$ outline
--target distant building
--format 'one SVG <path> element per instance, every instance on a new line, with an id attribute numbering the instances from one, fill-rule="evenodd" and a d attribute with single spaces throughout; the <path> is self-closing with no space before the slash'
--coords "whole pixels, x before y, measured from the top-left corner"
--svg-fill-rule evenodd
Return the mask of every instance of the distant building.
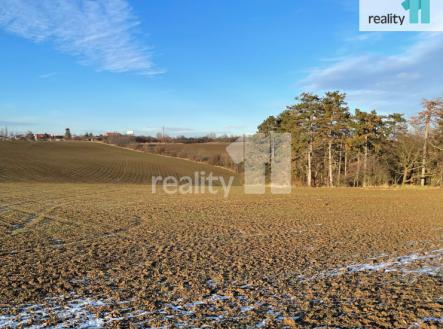
<path id="1" fill-rule="evenodd" d="M 70 133 L 70 128 L 66 128 L 65 130 L 65 134 L 64 138 L 68 140 L 72 138 L 71 131 Z"/>
<path id="2" fill-rule="evenodd" d="M 27 139 L 25 135 L 21 134 L 17 134 L 19 135 L 15 135 L 13 138 L 16 140 L 25 140 Z"/>
<path id="3" fill-rule="evenodd" d="M 106 132 L 105 135 L 107 137 L 119 137 L 123 135 L 117 132 Z"/>
<path id="4" fill-rule="evenodd" d="M 134 136 L 134 131 L 132 130 L 130 130 L 126 132 L 126 135 L 130 136 Z"/>
<path id="5" fill-rule="evenodd" d="M 41 134 L 34 134 L 34 137 L 35 141 L 45 141 L 49 139 L 50 139 L 51 136 L 49 134 L 45 133 Z"/>

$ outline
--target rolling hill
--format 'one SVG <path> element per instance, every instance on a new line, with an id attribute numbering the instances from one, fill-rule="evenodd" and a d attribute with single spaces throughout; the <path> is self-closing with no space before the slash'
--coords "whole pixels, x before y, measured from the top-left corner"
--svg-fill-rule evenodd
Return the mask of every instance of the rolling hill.
<path id="1" fill-rule="evenodd" d="M 213 165 L 224 167 L 234 171 L 238 170 L 238 166 L 233 162 L 226 150 L 230 143 L 219 142 L 215 143 L 192 143 L 188 144 L 184 143 L 165 143 L 167 144 L 160 143 L 138 144 L 136 149 L 143 150 L 146 152 L 188 159 Z"/>
<path id="2" fill-rule="evenodd" d="M 0 182 L 64 182 L 87 183 L 121 183 L 150 184 L 153 176 L 173 176 L 177 177 L 192 176 L 198 171 L 211 172 L 215 175 L 227 177 L 234 174 L 225 169 L 209 165 L 176 158 L 166 157 L 153 154 L 146 154 L 98 143 L 80 142 L 0 142 Z"/>

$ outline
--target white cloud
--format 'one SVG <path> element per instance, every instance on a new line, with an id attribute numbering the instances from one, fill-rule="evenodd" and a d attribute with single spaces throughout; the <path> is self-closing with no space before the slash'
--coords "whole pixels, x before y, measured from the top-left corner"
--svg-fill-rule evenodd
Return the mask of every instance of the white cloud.
<path id="1" fill-rule="evenodd" d="M 349 37 L 344 40 L 348 43 L 365 42 L 374 41 L 378 41 L 383 38 L 383 34 L 380 32 L 359 32 Z"/>
<path id="2" fill-rule="evenodd" d="M 39 75 L 39 78 L 43 79 L 47 79 L 52 77 L 58 74 L 55 72 L 49 72 L 51 73 L 46 73 Z"/>
<path id="3" fill-rule="evenodd" d="M 301 83 L 301 89 L 319 92 L 326 90 L 341 90 L 347 92 L 351 103 L 367 107 L 369 109 L 377 109 L 383 112 L 400 112 L 412 114 L 420 109 L 420 102 L 422 98 L 443 96 L 443 66 L 441 62 L 443 55 L 443 35 L 435 33 L 425 33 L 420 35 L 410 47 L 395 55 L 360 54 L 346 57 L 320 68 L 314 68 Z"/>
<path id="4" fill-rule="evenodd" d="M 68 54 L 76 56 L 82 64 L 94 66 L 99 70 L 115 72 L 135 72 L 143 74 L 153 74 L 158 73 L 154 67 L 149 50 L 137 40 L 136 34 L 139 23 L 126 0 L 105 0 L 101 1 L 79 0 L 1 0 L 0 5 L 0 24 L 5 30 L 36 42 L 48 41 L 54 44 L 56 48 Z"/>

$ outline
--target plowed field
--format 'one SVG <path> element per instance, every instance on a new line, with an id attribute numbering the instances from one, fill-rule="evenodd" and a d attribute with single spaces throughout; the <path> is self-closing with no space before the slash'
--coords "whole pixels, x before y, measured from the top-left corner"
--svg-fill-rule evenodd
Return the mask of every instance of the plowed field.
<path id="1" fill-rule="evenodd" d="M 443 326 L 443 192 L 439 190 L 419 190 L 297 189 L 290 195 L 277 196 L 267 195 L 258 196 L 244 195 L 238 186 L 226 200 L 220 195 L 180 195 L 152 194 L 150 188 L 142 185 L 106 184 L 21 183 L 0 183 L 0 328 L 35 325 L 39 327 L 60 325 L 85 328 L 104 327 L 153 327 L 336 328 L 437 328 Z M 91 163 L 101 160 L 91 156 Z"/>
<path id="2" fill-rule="evenodd" d="M 153 176 L 170 176 L 179 177 L 188 176 L 193 177 L 195 172 L 204 172 L 226 177 L 234 175 L 233 173 L 225 169 L 181 159 L 161 156 L 152 154 L 144 154 L 107 145 L 87 142 L 0 142 L 0 181 L 15 182 L 19 181 L 93 183 L 123 183 L 150 184 Z"/>

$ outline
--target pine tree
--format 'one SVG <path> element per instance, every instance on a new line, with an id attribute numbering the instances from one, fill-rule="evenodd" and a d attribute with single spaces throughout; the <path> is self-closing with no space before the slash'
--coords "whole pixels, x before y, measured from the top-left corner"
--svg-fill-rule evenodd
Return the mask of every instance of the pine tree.
<path id="1" fill-rule="evenodd" d="M 300 141 L 305 144 L 306 160 L 306 164 L 307 168 L 306 173 L 306 181 L 308 186 L 312 187 L 312 177 L 313 159 L 314 145 L 319 129 L 320 119 L 322 115 L 323 108 L 320 97 L 316 95 L 308 93 L 302 93 L 297 99 L 299 103 L 288 108 L 288 109 L 292 111 L 294 123 L 295 125 L 294 130 L 298 130 Z"/>
<path id="2" fill-rule="evenodd" d="M 322 100 L 323 108 L 322 127 L 322 136 L 326 139 L 327 143 L 328 174 L 328 186 L 334 186 L 333 169 L 333 150 L 334 144 L 338 141 L 342 141 L 342 138 L 345 134 L 348 123 L 350 117 L 349 110 L 345 101 L 346 95 L 337 91 L 332 92 L 327 92 L 325 96 Z M 342 143 L 339 147 L 342 149 Z M 339 161 L 341 165 L 341 156 Z"/>

